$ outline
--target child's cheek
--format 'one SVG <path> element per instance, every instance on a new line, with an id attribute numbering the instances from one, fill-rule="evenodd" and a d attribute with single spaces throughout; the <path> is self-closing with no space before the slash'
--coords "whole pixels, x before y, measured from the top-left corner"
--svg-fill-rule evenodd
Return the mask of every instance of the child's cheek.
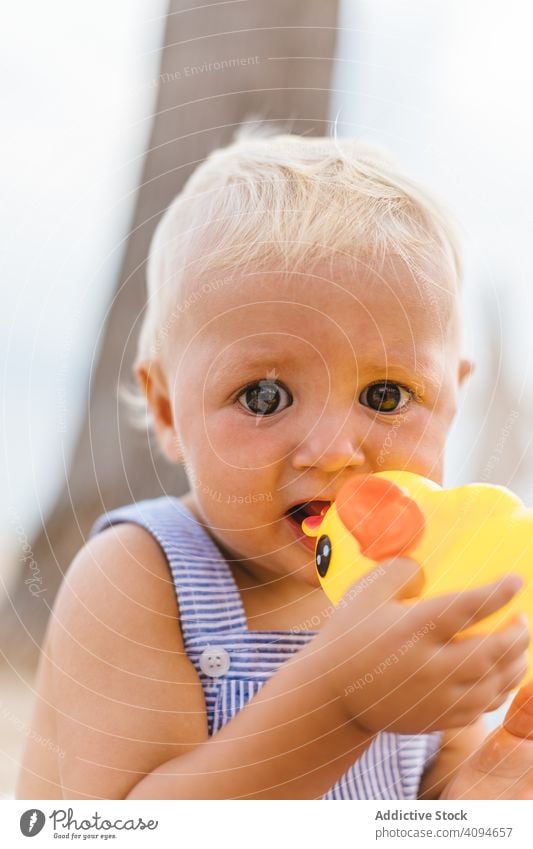
<path id="1" fill-rule="evenodd" d="M 374 447 L 374 460 L 373 464 L 375 471 L 391 469 L 400 469 L 410 471 L 424 476 L 439 482 L 442 476 L 443 457 L 448 429 L 443 423 L 438 423 L 427 416 L 421 416 L 418 422 L 405 423 L 397 427 L 391 426 L 384 437 Z"/>
<path id="2" fill-rule="evenodd" d="M 207 443 L 219 462 L 223 461 L 248 469 L 258 470 L 278 461 L 287 455 L 287 447 L 284 430 L 274 423 L 273 419 L 260 418 L 237 413 L 223 413 L 212 419 L 206 429 Z"/>

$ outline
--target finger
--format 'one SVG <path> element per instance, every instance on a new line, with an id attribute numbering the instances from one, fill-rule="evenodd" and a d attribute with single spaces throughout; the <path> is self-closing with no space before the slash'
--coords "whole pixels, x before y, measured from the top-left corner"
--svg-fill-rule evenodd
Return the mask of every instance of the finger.
<path id="1" fill-rule="evenodd" d="M 513 734 L 518 737 L 533 739 L 533 679 L 530 679 L 518 692 L 514 698 L 506 714 L 503 725 L 509 733 Z"/>
<path id="2" fill-rule="evenodd" d="M 509 692 L 502 692 L 489 703 L 486 708 L 484 712 L 489 713 L 501 707 L 506 702 L 509 697 Z"/>
<path id="3" fill-rule="evenodd" d="M 527 655 L 531 640 L 531 634 L 529 620 L 526 614 L 520 613 L 511 618 L 508 625 L 497 632 L 497 635 L 501 637 L 501 644 L 499 648 L 495 646 L 495 651 L 500 651 L 499 660 L 500 665 L 509 663 L 522 654 Z"/>
<path id="4" fill-rule="evenodd" d="M 507 696 L 514 690 L 519 687 L 526 677 L 528 669 L 528 653 L 524 653 L 507 668 L 503 674 L 503 677 L 500 685 L 503 693 Z M 533 723 L 532 725 L 532 733 L 533 731 Z"/>
<path id="5" fill-rule="evenodd" d="M 478 709 L 484 712 L 489 712 L 504 704 L 511 692 L 517 688 L 527 672 L 527 655 L 524 654 L 508 667 L 499 675 L 473 682 L 465 691 L 464 698 L 464 705 L 469 704 L 474 710 Z"/>
<path id="6" fill-rule="evenodd" d="M 442 650 L 445 654 L 447 664 L 458 672 L 462 683 L 477 681 L 492 673 L 500 671 L 502 667 L 513 662 L 527 651 L 530 641 L 529 625 L 526 617 L 519 615 L 512 620 L 512 624 L 506 628 L 494 633 L 478 635 L 456 639 L 453 643 Z"/>
<path id="7" fill-rule="evenodd" d="M 435 622 L 440 637 L 449 639 L 461 631 L 490 615 L 506 605 L 513 598 L 523 585 L 523 580 L 520 575 L 508 574 L 490 584 L 470 590 L 438 596 L 421 602 L 425 607 L 425 612 L 431 620 Z"/>

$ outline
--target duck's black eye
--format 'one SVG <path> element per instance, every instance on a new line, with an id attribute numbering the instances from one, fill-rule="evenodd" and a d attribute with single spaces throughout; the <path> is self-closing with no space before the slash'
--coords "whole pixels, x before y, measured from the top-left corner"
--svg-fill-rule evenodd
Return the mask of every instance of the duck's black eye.
<path id="1" fill-rule="evenodd" d="M 331 556 L 331 543 L 329 538 L 326 534 L 319 538 L 316 548 L 315 558 L 317 571 L 322 578 L 325 576 L 329 567 Z"/>
<path id="2" fill-rule="evenodd" d="M 399 384 L 388 381 L 382 381 L 370 385 L 364 389 L 360 396 L 361 403 L 377 412 L 386 413 L 396 412 L 404 407 L 412 399 L 412 392 Z"/>
<path id="3" fill-rule="evenodd" d="M 292 403 L 292 398 L 288 392 L 278 381 L 265 379 L 250 385 L 241 393 L 238 399 L 241 404 L 250 412 L 258 416 L 267 416 L 284 409 Z"/>

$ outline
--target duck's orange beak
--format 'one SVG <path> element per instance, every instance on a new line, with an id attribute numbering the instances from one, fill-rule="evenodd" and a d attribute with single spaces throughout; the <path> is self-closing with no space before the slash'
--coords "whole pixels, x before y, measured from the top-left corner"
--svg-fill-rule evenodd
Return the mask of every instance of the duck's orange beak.
<path id="1" fill-rule="evenodd" d="M 335 501 L 337 512 L 342 522 L 358 541 L 362 555 L 377 562 L 407 553 L 415 548 L 421 538 L 425 528 L 425 518 L 419 506 L 400 487 L 388 480 L 370 474 L 353 476 L 340 490 Z"/>

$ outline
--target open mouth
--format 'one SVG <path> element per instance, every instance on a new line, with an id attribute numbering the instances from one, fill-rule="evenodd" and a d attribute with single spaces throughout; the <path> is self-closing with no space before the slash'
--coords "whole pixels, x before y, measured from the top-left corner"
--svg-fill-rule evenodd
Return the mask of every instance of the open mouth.
<path id="1" fill-rule="evenodd" d="M 312 517 L 316 517 L 315 521 L 320 522 L 321 518 L 329 508 L 331 503 L 330 501 L 316 500 L 305 502 L 296 504 L 285 513 L 291 528 L 301 544 L 310 551 L 314 553 L 315 549 L 316 540 L 306 535 L 303 531 L 301 526 L 303 521 Z"/>
<path id="2" fill-rule="evenodd" d="M 298 525 L 300 529 L 303 521 L 311 516 L 322 517 L 330 507 L 331 501 L 316 500 L 300 503 L 295 505 L 287 511 L 287 515 L 290 520 Z"/>

